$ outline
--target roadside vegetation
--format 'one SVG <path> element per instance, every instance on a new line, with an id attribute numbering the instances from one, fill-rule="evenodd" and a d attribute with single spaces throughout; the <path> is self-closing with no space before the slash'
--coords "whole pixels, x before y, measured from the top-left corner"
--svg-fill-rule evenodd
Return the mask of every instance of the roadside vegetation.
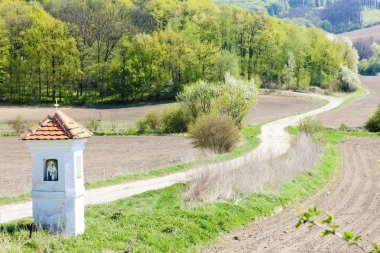
<path id="1" fill-rule="evenodd" d="M 368 120 L 365 125 L 365 128 L 370 132 L 380 132 L 380 102 L 377 109 L 374 113 Z"/>
<path id="2" fill-rule="evenodd" d="M 135 0 L 117 1 L 96 0 L 92 1 L 77 0 L 37 1 L 5 0 L 0 2 L 0 101 L 15 103 L 49 103 L 57 98 L 61 104 L 86 105 L 96 103 L 133 103 L 144 101 L 172 99 L 188 85 L 199 81 L 224 82 L 224 73 L 229 72 L 233 76 L 249 80 L 254 79 L 259 86 L 266 88 L 306 89 L 311 85 L 334 90 L 341 89 L 337 77 L 342 71 L 342 66 L 355 73 L 357 68 L 356 56 L 349 43 L 340 37 L 328 35 L 320 29 L 309 29 L 290 24 L 237 7 L 216 5 L 210 0 L 194 0 L 178 1 L 156 0 L 139 1 Z"/>
<path id="3" fill-rule="evenodd" d="M 340 154 L 337 145 L 340 141 L 355 136 L 365 136 L 369 133 L 354 133 L 327 131 L 323 131 L 320 138 L 323 148 L 322 155 L 314 170 L 301 173 L 294 178 L 286 180 L 275 192 L 263 192 L 250 194 L 244 197 L 240 195 L 223 202 L 204 202 L 184 201 L 183 194 L 188 190 L 187 186 L 180 184 L 161 190 L 148 192 L 109 204 L 91 206 L 86 209 L 86 233 L 76 238 L 57 237 L 42 231 L 35 232 L 29 240 L 29 232 L 25 225 L 31 223 L 29 219 L 14 223 L 1 226 L 2 233 L 0 237 L 2 241 L 1 247 L 12 250 L 37 251 L 55 250 L 72 251 L 80 248 L 84 251 L 105 250 L 122 251 L 143 251 L 166 252 L 173 250 L 177 252 L 187 252 L 206 247 L 216 239 L 221 233 L 230 231 L 247 224 L 257 218 L 270 215 L 280 206 L 287 206 L 293 201 L 302 199 L 310 195 L 326 182 L 330 176 L 340 168 Z M 291 132 L 295 134 L 299 133 L 298 128 L 290 128 Z M 98 240 L 100 235 L 103 240 Z"/>
<path id="4" fill-rule="evenodd" d="M 260 133 L 260 126 L 247 125 L 243 127 L 240 131 L 241 138 L 242 143 L 230 152 L 222 154 L 218 154 L 198 160 L 182 163 L 177 164 L 172 166 L 168 166 L 159 168 L 154 168 L 147 172 L 133 173 L 112 177 L 108 179 L 100 180 L 92 182 L 85 182 L 86 189 L 90 189 L 108 186 L 130 181 L 144 179 L 153 177 L 162 176 L 172 173 L 190 169 L 195 166 L 205 164 L 210 164 L 235 158 L 240 156 L 250 151 L 256 147 L 259 143 L 258 137 Z M 0 206 L 3 205 L 12 203 L 17 202 L 27 201 L 31 199 L 29 192 L 28 194 L 12 197 L 0 197 Z"/>

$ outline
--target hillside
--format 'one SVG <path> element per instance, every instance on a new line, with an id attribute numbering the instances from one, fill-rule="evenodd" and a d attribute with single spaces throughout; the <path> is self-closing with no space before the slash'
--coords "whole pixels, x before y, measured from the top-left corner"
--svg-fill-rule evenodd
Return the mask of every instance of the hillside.
<path id="1" fill-rule="evenodd" d="M 317 26 L 329 32 L 340 33 L 373 25 L 380 22 L 380 3 L 375 0 L 347 0 L 310 0 L 306 1 L 302 0 L 215 0 L 214 3 L 223 4 L 236 5 L 250 10 L 254 10 L 264 14 L 274 16 L 285 19 L 290 22 L 307 26 Z"/>
<path id="2" fill-rule="evenodd" d="M 304 89 L 313 86 L 335 90 L 346 90 L 341 77 L 338 81 L 336 76 L 348 75 L 357 68 L 355 54 L 349 45 L 339 37 L 329 38 L 323 30 L 303 28 L 282 22 L 277 19 L 232 6 L 215 5 L 211 0 L 188 0 L 184 1 L 160 0 L 133 1 L 125 0 L 112 1 L 100 0 L 53 0 L 38 2 L 4 0 L 0 2 L 0 101 L 19 103 L 44 103 L 59 99 L 60 104 L 121 103 L 131 103 L 172 99 L 187 85 L 203 80 L 216 83 L 224 80 L 225 73 L 256 81 L 256 85 L 269 88 Z"/>

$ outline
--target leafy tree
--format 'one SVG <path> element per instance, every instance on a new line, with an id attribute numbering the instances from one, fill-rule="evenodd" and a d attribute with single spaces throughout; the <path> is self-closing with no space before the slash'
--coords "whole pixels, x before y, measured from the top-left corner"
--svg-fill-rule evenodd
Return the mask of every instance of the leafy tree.
<path id="1" fill-rule="evenodd" d="M 283 81 L 284 85 L 286 85 L 288 89 L 297 87 L 296 84 L 295 71 L 296 65 L 294 56 L 292 52 L 288 52 L 288 61 L 286 65 L 284 67 L 282 71 Z"/>
<path id="2" fill-rule="evenodd" d="M 199 116 L 205 114 L 209 114 L 211 111 L 212 100 L 219 96 L 221 91 L 219 86 L 215 84 L 202 81 L 196 83 L 185 87 L 183 91 L 177 96 L 177 100 L 182 104 L 190 114 L 194 120 Z"/>
<path id="3" fill-rule="evenodd" d="M 220 89 L 221 91 L 217 97 L 213 99 L 212 104 L 214 111 L 220 115 L 224 115 L 228 117 L 234 121 L 236 125 L 240 126 L 245 115 L 251 110 L 253 105 L 254 105 L 257 93 L 257 88 L 253 80 L 247 81 L 240 79 L 235 78 L 228 73 L 225 76 L 225 81 L 221 85 Z"/>
<path id="4" fill-rule="evenodd" d="M 339 80 L 340 82 L 339 89 L 345 92 L 350 92 L 355 91 L 360 84 L 360 80 L 357 74 L 350 70 L 349 68 L 342 66 L 341 69 L 341 71 L 339 75 Z"/>
<path id="5" fill-rule="evenodd" d="M 253 80 L 264 87 L 285 87 L 295 89 L 302 89 L 312 85 L 333 89 L 337 87 L 342 65 L 355 73 L 357 62 L 356 53 L 344 39 L 329 36 L 321 30 L 303 28 L 236 7 L 215 5 L 211 0 L 117 0 L 113 1 L 99 0 L 68 0 L 40 1 L 2 0 L 0 4 L 0 99 L 19 101 L 50 101 L 57 98 L 67 103 L 80 103 L 118 101 L 126 103 L 130 102 L 150 100 L 173 99 L 190 84 L 203 80 L 207 83 L 218 82 L 224 83 L 226 71 L 243 80 Z M 272 6 L 273 11 L 279 11 L 275 1 L 266 1 L 265 6 Z M 368 60 L 368 68 L 378 62 L 377 57 Z M 313 7 L 325 4 L 316 1 Z"/>
<path id="6" fill-rule="evenodd" d="M 5 26 L 4 21 L 0 20 L 0 97 L 2 97 L 4 92 L 5 86 L 7 82 L 8 78 L 8 70 L 7 72 L 9 65 L 9 55 L 10 43 L 8 37 L 8 33 L 5 29 Z"/>

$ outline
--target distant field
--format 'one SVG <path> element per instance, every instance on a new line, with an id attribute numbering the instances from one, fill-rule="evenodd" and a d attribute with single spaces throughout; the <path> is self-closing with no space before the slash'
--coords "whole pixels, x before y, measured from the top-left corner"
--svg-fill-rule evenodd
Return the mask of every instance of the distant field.
<path id="1" fill-rule="evenodd" d="M 353 31 L 351 32 L 341 34 L 345 36 L 346 36 L 352 40 L 353 41 L 360 39 L 363 39 L 372 37 L 376 40 L 380 40 L 380 25 L 377 25 L 375 26 L 363 29 Z"/>
<path id="2" fill-rule="evenodd" d="M 123 129 L 135 126 L 134 122 L 144 117 L 148 111 L 162 111 L 168 103 L 130 107 L 108 108 L 91 108 L 69 107 L 63 107 L 59 109 L 83 125 L 90 120 L 102 120 L 99 129 Z M 318 106 L 319 102 L 311 100 L 306 98 L 290 96 L 266 95 L 259 95 L 257 107 L 250 112 L 246 118 L 245 123 L 258 124 L 281 118 L 287 116 L 303 112 Z M 5 106 L 0 106 L 0 131 L 12 131 L 6 123 L 10 120 L 14 119 L 19 115 L 31 125 L 32 125 L 54 111 L 54 108 L 39 107 Z"/>
<path id="3" fill-rule="evenodd" d="M 373 24 L 378 24 L 380 21 L 380 10 L 378 9 L 367 9 L 362 11 L 363 25 L 365 26 L 369 26 Z"/>
<path id="4" fill-rule="evenodd" d="M 86 181 L 95 181 L 101 179 L 107 179 L 117 175 L 147 171 L 161 166 L 165 166 L 201 158 L 206 155 L 200 150 L 192 147 L 191 140 L 182 136 L 126 136 L 100 137 L 96 136 L 88 141 L 84 152 L 86 173 Z M 15 137 L 0 137 L 0 174 L 0 185 L 4 186 L 0 191 L 0 196 L 14 196 L 29 191 L 31 184 L 30 172 L 31 168 L 30 154 L 25 145 Z M 286 96 L 260 95 L 258 107 L 251 111 L 245 120 L 245 123 L 257 124 L 308 111 L 319 106 L 321 102 L 302 97 Z M 12 107 L 7 108 L 0 107 L 0 118 L 6 120 L 5 114 L 11 117 L 18 114 L 22 114 L 28 117 L 37 119 L 53 110 L 48 108 Z M 160 110 L 164 105 L 159 106 L 137 107 L 122 108 L 117 110 L 118 120 L 135 120 L 144 116 L 145 112 L 151 109 Z M 72 117 L 82 119 L 96 115 L 96 109 L 74 108 L 61 109 Z M 112 114 L 112 109 L 99 110 L 106 119 Z"/>
<path id="5" fill-rule="evenodd" d="M 338 127 L 342 124 L 352 127 L 359 127 L 364 125 L 367 120 L 373 113 L 376 109 L 378 102 L 380 98 L 380 76 L 361 76 L 362 86 L 371 93 L 359 98 L 351 103 L 343 107 L 322 114 L 317 116 L 317 120 L 318 119 L 323 122 L 326 127 Z"/>

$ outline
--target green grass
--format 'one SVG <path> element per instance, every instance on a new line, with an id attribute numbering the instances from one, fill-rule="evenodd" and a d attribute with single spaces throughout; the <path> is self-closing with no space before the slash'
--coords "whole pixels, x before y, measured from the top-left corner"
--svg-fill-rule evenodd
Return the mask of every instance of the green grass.
<path id="1" fill-rule="evenodd" d="M 17 136 L 18 136 L 22 133 L 12 132 L 0 132 L 0 136 L 2 137 Z"/>
<path id="2" fill-rule="evenodd" d="M 183 170 L 189 169 L 197 165 L 204 164 L 213 163 L 226 160 L 232 159 L 242 155 L 248 152 L 256 147 L 259 143 L 258 135 L 260 134 L 260 125 L 247 125 L 241 130 L 241 134 L 244 140 L 245 140 L 244 144 L 238 147 L 231 152 L 206 158 L 164 167 L 153 169 L 147 172 L 133 173 L 122 175 L 116 176 L 108 179 L 91 182 L 86 182 L 85 185 L 86 189 L 97 188 L 121 183 L 134 180 L 156 177 L 165 175 Z M 23 201 L 30 200 L 30 194 L 23 194 L 23 195 L 12 197 L 0 197 L 0 206 L 3 205 Z"/>
<path id="3" fill-rule="evenodd" d="M 361 12 L 362 14 L 362 22 L 364 27 L 367 27 L 372 25 L 379 24 L 380 22 L 380 10 L 376 9 L 365 9 Z"/>
<path id="4" fill-rule="evenodd" d="M 10 128 L 8 124 L 0 123 L 0 129 L 9 129 Z"/>
<path id="5" fill-rule="evenodd" d="M 362 86 L 359 86 L 354 92 L 350 93 L 343 93 L 340 95 L 346 97 L 346 98 L 342 104 L 337 107 L 332 110 L 334 110 L 338 109 L 352 102 L 362 96 L 369 93 L 367 92 L 369 91 L 365 90 Z"/>
<path id="6" fill-rule="evenodd" d="M 294 201 L 308 197 L 324 184 L 341 165 L 341 155 L 337 145 L 340 141 L 355 136 L 379 136 L 374 134 L 362 133 L 345 133 L 329 131 L 325 131 L 322 138 L 324 145 L 323 155 L 314 172 L 305 173 L 287 182 L 282 186 L 277 194 L 253 194 L 237 204 L 229 203 L 188 203 L 182 201 L 181 195 L 186 189 L 186 185 L 180 184 L 162 190 L 152 191 L 108 204 L 91 206 L 86 208 L 86 231 L 83 235 L 73 238 L 59 237 L 42 232 L 38 232 L 32 239 L 28 239 L 28 233 L 25 229 L 25 224 L 30 223 L 30 219 L 2 226 L 5 231 L 0 238 L 3 243 L 3 247 L 10 247 L 20 244 L 24 252 L 44 251 L 48 247 L 54 251 L 75 252 L 79 249 L 83 252 L 97 252 L 110 250 L 114 251 L 135 252 L 191 252 L 211 244 L 221 234 L 245 225 L 257 218 L 271 215 L 277 207 L 290 205 Z"/>
<path id="7" fill-rule="evenodd" d="M 3 205 L 9 204 L 11 203 L 27 201 L 31 199 L 31 195 L 30 193 L 26 193 L 13 197 L 0 197 L 0 206 Z"/>

